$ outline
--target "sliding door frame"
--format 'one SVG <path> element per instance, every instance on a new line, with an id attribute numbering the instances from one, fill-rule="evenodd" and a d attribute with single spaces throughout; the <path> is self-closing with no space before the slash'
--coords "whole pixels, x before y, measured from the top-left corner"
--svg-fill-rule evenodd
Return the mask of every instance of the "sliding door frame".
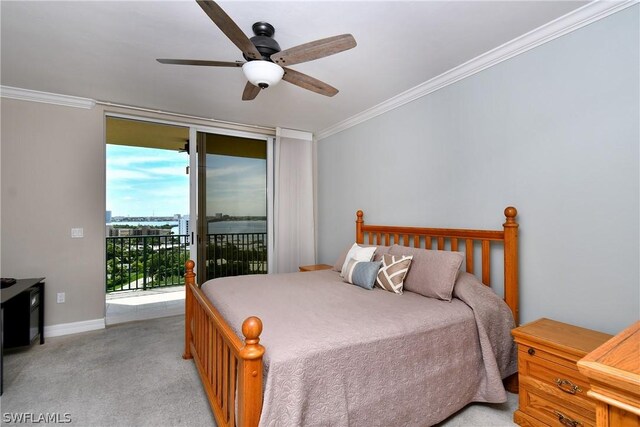
<path id="1" fill-rule="evenodd" d="M 197 242 L 198 236 L 197 232 L 198 226 L 198 178 L 197 137 L 198 132 L 246 138 L 257 140 L 265 140 L 267 144 L 267 187 L 266 191 L 267 203 L 267 272 L 272 271 L 274 264 L 274 214 L 273 201 L 274 191 L 274 154 L 275 136 L 264 133 L 256 133 L 213 126 L 208 126 L 172 120 L 168 120 L 138 115 L 105 111 L 105 117 L 112 117 L 181 127 L 189 129 L 189 187 L 190 257 L 196 264 L 197 272 L 198 246 Z"/>
<path id="2" fill-rule="evenodd" d="M 267 157 L 266 161 L 267 169 L 267 186 L 266 190 L 267 214 L 267 272 L 271 272 L 275 264 L 273 259 L 274 253 L 274 214 L 273 200 L 274 190 L 274 154 L 275 136 L 240 131 L 206 126 L 192 126 L 190 129 L 190 138 L 189 142 L 190 150 L 190 170 L 198 172 L 190 174 L 190 218 L 196 218 L 195 224 L 197 224 L 195 237 L 191 242 L 190 250 L 192 259 L 196 262 L 196 271 L 201 272 L 197 265 L 198 255 L 198 238 L 199 234 L 203 228 L 198 220 L 199 211 L 198 200 L 198 190 L 199 172 L 198 155 L 197 150 L 190 148 L 198 146 L 197 137 L 198 133 L 204 133 L 238 137 L 266 141 L 267 149 Z M 202 236 L 203 240 L 207 236 Z M 198 275 L 204 277 L 202 273 Z"/>

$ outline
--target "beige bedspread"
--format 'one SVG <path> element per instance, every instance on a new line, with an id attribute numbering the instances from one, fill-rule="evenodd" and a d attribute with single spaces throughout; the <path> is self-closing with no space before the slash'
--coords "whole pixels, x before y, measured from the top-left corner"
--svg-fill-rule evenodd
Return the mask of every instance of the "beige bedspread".
<path id="1" fill-rule="evenodd" d="M 471 402 L 503 402 L 507 398 L 500 379 L 516 372 L 515 346 L 510 334 L 514 319 L 505 303 L 490 290 L 462 272 L 450 303 L 408 292 L 398 295 L 377 289 L 370 291 L 343 282 L 336 271 L 310 272 L 215 279 L 202 285 L 204 292 L 239 335 L 242 321 L 251 314 L 261 317 L 264 327 L 260 342 L 266 347 L 264 397 L 260 426 L 425 426 L 435 424 Z"/>

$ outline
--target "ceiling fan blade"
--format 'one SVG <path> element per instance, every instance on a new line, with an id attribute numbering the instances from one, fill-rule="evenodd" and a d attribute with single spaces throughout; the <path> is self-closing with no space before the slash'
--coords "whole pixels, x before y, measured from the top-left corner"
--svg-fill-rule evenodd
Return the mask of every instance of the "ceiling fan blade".
<path id="1" fill-rule="evenodd" d="M 288 68 L 284 68 L 284 74 L 282 79 L 288 82 L 308 90 L 327 96 L 331 97 L 337 94 L 339 90 L 319 80 L 297 71 Z"/>
<path id="2" fill-rule="evenodd" d="M 209 0 L 196 0 L 199 5 L 210 18 L 220 29 L 244 54 L 248 59 L 261 59 L 262 56 L 250 40 L 231 18 L 223 10 L 216 2 Z"/>
<path id="3" fill-rule="evenodd" d="M 242 100 L 244 101 L 251 100 L 255 99 L 258 94 L 260 93 L 261 89 L 258 87 L 249 82 L 248 81 L 243 92 L 242 96 Z"/>
<path id="4" fill-rule="evenodd" d="M 227 67 L 241 67 L 245 63 L 241 61 L 231 62 L 220 61 L 202 60 L 176 59 L 157 59 L 157 61 L 163 64 L 186 65 L 204 66 Z"/>
<path id="5" fill-rule="evenodd" d="M 271 55 L 271 60 L 282 66 L 296 64 L 321 58 L 335 54 L 352 48 L 356 46 L 356 42 L 351 34 L 344 34 L 314 41 L 284 50 Z"/>

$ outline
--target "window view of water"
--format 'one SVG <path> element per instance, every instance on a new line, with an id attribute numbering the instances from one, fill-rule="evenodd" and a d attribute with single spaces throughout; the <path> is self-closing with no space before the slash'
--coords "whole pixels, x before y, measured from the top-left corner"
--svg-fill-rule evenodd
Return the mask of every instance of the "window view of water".
<path id="1" fill-rule="evenodd" d="M 266 233 L 267 229 L 266 220 L 245 221 L 210 221 L 208 224 L 208 234 L 244 233 Z M 122 225 L 131 226 L 140 226 L 157 227 L 169 225 L 171 226 L 172 235 L 179 235 L 179 227 L 177 222 L 173 221 L 123 221 L 121 222 L 110 222 L 105 225 L 115 227 Z"/>
<path id="2" fill-rule="evenodd" d="M 205 170 L 198 169 L 198 174 L 204 174 L 205 182 L 199 189 L 198 203 L 202 212 L 198 213 L 206 231 L 195 240 L 198 246 L 197 255 L 191 252 L 193 235 L 199 232 L 196 220 L 189 217 L 189 177 L 184 171 L 189 159 L 182 146 L 170 148 L 165 143 L 152 147 L 137 144 L 135 138 L 153 127 L 153 131 L 171 140 L 185 141 L 184 129 L 127 120 L 110 119 L 107 123 L 107 165 L 106 260 L 107 292 L 179 285 L 183 283 L 184 264 L 187 259 L 197 256 L 198 277 L 210 278 L 267 272 L 267 240 L 266 201 L 267 141 L 199 133 L 197 138 L 198 152 L 206 152 L 205 159 L 199 159 Z M 128 135 L 129 139 L 124 139 L 119 135 Z"/>
<path id="3" fill-rule="evenodd" d="M 211 234 L 234 233 L 266 233 L 266 221 L 262 220 L 257 220 L 255 221 L 213 221 L 208 223 L 208 233 Z"/>

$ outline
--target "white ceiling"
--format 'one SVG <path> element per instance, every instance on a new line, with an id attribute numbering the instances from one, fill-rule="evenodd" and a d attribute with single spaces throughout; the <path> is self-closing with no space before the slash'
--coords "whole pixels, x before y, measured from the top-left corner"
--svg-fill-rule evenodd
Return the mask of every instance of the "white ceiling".
<path id="1" fill-rule="evenodd" d="M 319 131 L 363 111 L 581 6 L 585 1 L 542 1 L 269 1 L 219 1 L 221 6 L 250 37 L 253 22 L 264 20 L 276 27 L 275 38 L 283 49 L 321 38 L 344 33 L 352 33 L 358 44 L 356 48 L 336 55 L 291 67 L 337 87 L 341 91 L 333 98 L 324 97 L 285 82 L 264 91 L 253 101 L 241 101 L 245 80 L 240 68 L 219 68 L 161 65 L 154 58 L 210 59 L 228 61 L 242 60 L 241 53 L 210 20 L 194 1 L 139 1 L 0 2 L 1 24 L 1 85 L 83 97 L 242 123 Z"/>

